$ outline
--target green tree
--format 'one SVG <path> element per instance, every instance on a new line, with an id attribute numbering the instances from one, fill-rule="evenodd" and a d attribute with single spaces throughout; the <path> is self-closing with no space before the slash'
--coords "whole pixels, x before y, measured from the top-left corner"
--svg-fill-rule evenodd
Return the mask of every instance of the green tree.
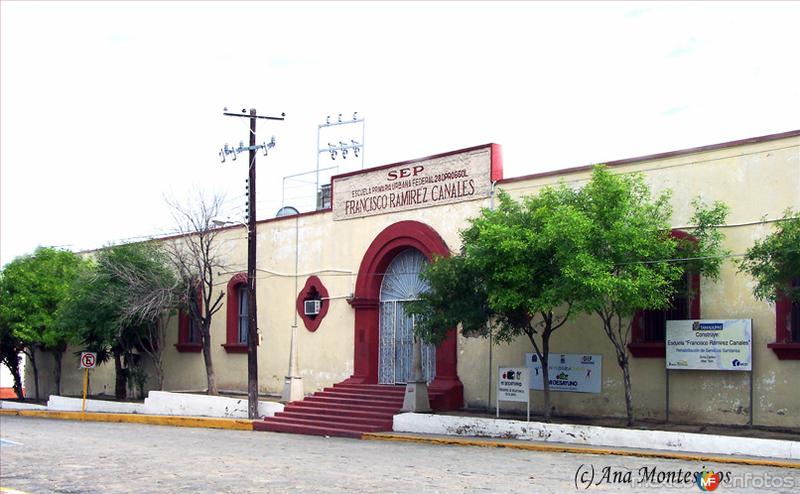
<path id="1" fill-rule="evenodd" d="M 163 363 L 161 353 L 165 345 L 164 329 L 170 314 L 174 312 L 180 302 L 183 288 L 173 274 L 163 251 L 154 243 L 137 243 L 108 247 L 99 251 L 90 269 L 83 272 L 73 285 L 72 293 L 60 310 L 60 319 L 65 328 L 76 334 L 86 350 L 98 353 L 98 362 L 105 362 L 113 357 L 115 365 L 115 395 L 119 400 L 127 397 L 127 384 L 131 370 L 139 364 L 133 356 L 136 350 L 146 353 L 153 359 L 159 390 L 163 385 Z"/>
<path id="2" fill-rule="evenodd" d="M 168 254 L 156 242 L 147 242 L 115 247 L 105 255 L 99 257 L 98 264 L 99 270 L 109 277 L 116 292 L 120 314 L 118 323 L 121 328 L 127 328 L 127 336 L 133 339 L 133 346 L 150 357 L 156 375 L 157 389 L 163 389 L 164 371 L 162 352 L 166 344 L 165 330 L 171 317 L 182 307 L 185 288 L 173 270 Z M 139 388 L 143 388 L 144 370 L 140 366 L 135 369 L 138 380 Z"/>
<path id="3" fill-rule="evenodd" d="M 739 263 L 739 271 L 748 273 L 755 279 L 756 284 L 753 290 L 755 296 L 759 299 L 773 302 L 782 297 L 787 297 L 796 302 L 800 302 L 800 284 L 792 283 L 800 277 L 800 214 L 787 208 L 781 221 L 777 222 L 775 226 L 775 231 L 762 240 L 756 241 L 752 247 L 747 250 L 744 257 Z"/>
<path id="4" fill-rule="evenodd" d="M 115 396 L 120 399 L 125 397 L 125 377 L 122 364 L 122 348 L 118 341 L 119 325 L 121 303 L 110 276 L 98 268 L 97 259 L 92 259 L 89 269 L 82 271 L 71 287 L 70 295 L 60 309 L 59 320 L 65 329 L 73 334 L 83 350 L 96 353 L 98 365 L 105 363 L 113 357 L 115 361 Z M 104 255 L 102 250 L 97 257 Z"/>
<path id="5" fill-rule="evenodd" d="M 37 350 L 51 353 L 55 361 L 55 376 L 56 392 L 60 393 L 61 369 L 62 356 L 72 336 L 57 323 L 56 314 L 59 306 L 68 294 L 70 286 L 80 269 L 83 260 L 72 252 L 50 248 L 39 247 L 33 254 L 16 258 L 3 269 L 2 293 L 0 297 L 0 316 L 10 330 L 14 337 L 24 344 L 24 352 L 29 358 L 34 373 L 35 399 L 40 400 L 38 366 L 36 358 Z"/>
<path id="6" fill-rule="evenodd" d="M 23 351 L 25 346 L 23 342 L 15 336 L 9 325 L 3 318 L 1 310 L 0 312 L 0 363 L 6 366 L 12 374 L 14 391 L 18 399 L 23 399 L 23 386 L 20 368 L 21 358 L 20 356 Z M 2 273 L 0 273 L 0 285 L 2 285 L 3 281 Z M 0 294 L 4 292 L 0 286 Z"/>
<path id="7" fill-rule="evenodd" d="M 678 283 L 687 268 L 712 278 L 717 277 L 724 252 L 721 246 L 722 237 L 716 228 L 725 218 L 728 208 L 720 202 L 708 207 L 696 200 L 692 241 L 677 241 L 671 234 L 670 222 L 672 213 L 669 190 L 653 199 L 641 174 L 613 174 L 601 165 L 594 169 L 591 180 L 580 192 L 580 209 L 588 226 L 582 251 L 576 257 L 575 269 L 568 272 L 572 286 L 578 286 L 576 296 L 583 311 L 599 315 L 604 332 L 615 349 L 618 365 L 622 369 L 628 425 L 633 425 L 634 419 L 628 348 L 633 313 L 643 309 L 662 309 L 670 306 Z"/>
<path id="8" fill-rule="evenodd" d="M 556 330 L 564 325 L 573 310 L 575 291 L 567 275 L 585 237 L 587 226 L 584 218 L 577 209 L 577 193 L 564 185 L 554 188 L 545 188 L 536 196 L 526 197 L 519 203 L 502 192 L 499 196 L 500 206 L 495 210 L 484 209 L 461 234 L 463 247 L 461 255 L 436 260 L 423 275 L 431 287 L 412 307 L 412 311 L 422 316 L 416 331 L 427 341 L 440 342 L 451 328 L 460 323 L 464 336 L 494 337 L 498 341 L 511 342 L 523 335 L 527 337 L 542 365 L 543 372 L 544 420 L 549 421 L 551 417 L 550 392 L 548 367 L 551 337 Z"/>

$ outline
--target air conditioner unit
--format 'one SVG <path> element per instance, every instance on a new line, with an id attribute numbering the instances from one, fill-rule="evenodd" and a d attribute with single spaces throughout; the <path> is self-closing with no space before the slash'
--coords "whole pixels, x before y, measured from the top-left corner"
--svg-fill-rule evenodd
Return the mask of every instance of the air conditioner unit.
<path id="1" fill-rule="evenodd" d="M 321 300 L 304 300 L 304 315 L 317 315 L 320 313 L 321 305 Z"/>

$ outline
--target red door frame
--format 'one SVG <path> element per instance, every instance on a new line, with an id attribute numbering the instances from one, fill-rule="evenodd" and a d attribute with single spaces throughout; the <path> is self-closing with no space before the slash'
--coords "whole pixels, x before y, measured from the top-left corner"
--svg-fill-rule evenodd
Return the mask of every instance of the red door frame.
<path id="1" fill-rule="evenodd" d="M 389 226 L 379 233 L 370 245 L 363 257 L 356 280 L 354 296 L 349 304 L 355 309 L 354 360 L 354 373 L 346 382 L 361 384 L 376 384 L 378 380 L 379 328 L 379 297 L 383 274 L 393 259 L 401 252 L 409 248 L 417 249 L 431 262 L 435 256 L 449 257 L 450 253 L 445 243 L 436 231 L 426 224 L 415 221 L 402 221 Z M 463 407 L 463 386 L 457 375 L 457 340 L 454 328 L 443 343 L 436 348 L 436 375 L 429 388 L 433 392 L 443 392 L 442 407 L 450 409 Z"/>

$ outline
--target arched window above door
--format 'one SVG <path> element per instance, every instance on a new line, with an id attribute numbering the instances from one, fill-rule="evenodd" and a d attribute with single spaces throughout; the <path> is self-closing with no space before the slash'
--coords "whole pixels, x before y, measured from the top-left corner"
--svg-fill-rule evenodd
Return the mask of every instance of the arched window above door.
<path id="1" fill-rule="evenodd" d="M 428 261 L 422 253 L 415 249 L 411 248 L 399 253 L 388 267 L 382 281 L 380 291 L 380 300 L 413 300 L 418 298 L 420 293 L 427 291 L 429 286 L 418 274 L 428 265 Z"/>

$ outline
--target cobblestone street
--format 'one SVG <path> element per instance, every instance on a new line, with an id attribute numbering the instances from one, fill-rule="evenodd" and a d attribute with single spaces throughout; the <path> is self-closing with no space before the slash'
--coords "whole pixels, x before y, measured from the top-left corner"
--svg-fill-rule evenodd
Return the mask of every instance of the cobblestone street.
<path id="1" fill-rule="evenodd" d="M 518 450 L 367 441 L 269 433 L 140 425 L 50 420 L 4 416 L 0 418 L 0 486 L 30 493 L 113 493 L 120 492 L 153 493 L 194 492 L 198 493 L 329 492 L 575 492 L 579 490 L 614 492 L 652 492 L 653 486 L 636 485 L 640 469 L 656 467 L 659 471 L 698 471 L 703 468 L 729 472 L 734 479 L 751 478 L 749 487 L 737 488 L 721 485 L 720 492 L 795 492 L 800 482 L 800 470 L 730 465 L 703 465 L 682 461 L 621 457 L 544 453 Z M 676 492 L 700 492 L 696 484 L 688 483 L 669 490 Z M 603 468 L 616 475 L 617 482 L 602 481 Z M 586 489 L 591 467 L 596 475 Z M 626 471 L 632 482 L 625 482 Z"/>

